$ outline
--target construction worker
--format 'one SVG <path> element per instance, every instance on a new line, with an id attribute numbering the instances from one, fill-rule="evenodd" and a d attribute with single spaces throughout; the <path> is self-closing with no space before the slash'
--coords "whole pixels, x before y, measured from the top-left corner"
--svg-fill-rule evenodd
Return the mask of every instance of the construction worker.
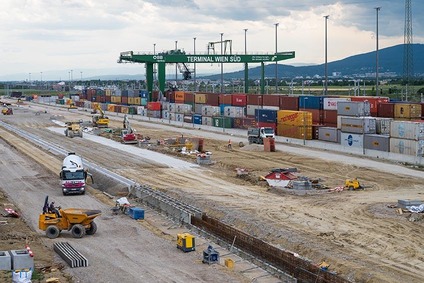
<path id="1" fill-rule="evenodd" d="M 229 139 L 228 143 L 228 147 L 227 145 L 228 149 L 230 149 L 231 151 L 232 147 L 231 139 Z"/>

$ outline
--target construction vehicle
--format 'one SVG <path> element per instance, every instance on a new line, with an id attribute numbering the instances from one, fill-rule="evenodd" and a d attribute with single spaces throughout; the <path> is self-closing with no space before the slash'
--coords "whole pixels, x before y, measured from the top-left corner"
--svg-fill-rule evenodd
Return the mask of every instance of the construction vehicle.
<path id="1" fill-rule="evenodd" d="M 357 179 L 358 178 L 353 178 L 355 179 L 346 179 L 345 182 L 345 188 L 348 188 L 350 190 L 362 190 L 366 188 L 364 187 L 363 187 Z"/>
<path id="2" fill-rule="evenodd" d="M 101 215 L 101 210 L 94 210 L 78 208 L 74 208 L 62 209 L 60 206 L 56 207 L 53 202 L 49 204 L 48 201 L 48 196 L 46 196 L 43 208 L 43 212 L 39 216 L 39 224 L 38 222 L 39 229 L 45 231 L 48 238 L 53 239 L 57 238 L 63 230 L 70 231 L 74 238 L 81 238 L 87 235 L 91 235 L 95 234 L 97 230 L 97 226 L 93 219 Z"/>
<path id="3" fill-rule="evenodd" d="M 76 136 L 83 137 L 83 133 L 81 125 L 81 123 L 76 121 L 69 121 L 71 122 L 66 122 L 66 128 L 64 132 L 65 134 L 65 136 L 72 138 Z"/>
<path id="4" fill-rule="evenodd" d="M 73 100 L 70 100 L 68 105 L 68 109 L 78 109 Z"/>
<path id="5" fill-rule="evenodd" d="M 62 164 L 62 168 L 59 174 L 61 181 L 63 195 L 74 194 L 85 194 L 86 179 L 89 177 L 93 180 L 92 175 L 88 173 L 88 169 L 85 169 L 83 165 L 82 159 L 73 152 L 70 152 L 64 159 Z"/>
<path id="6" fill-rule="evenodd" d="M 263 139 L 266 138 L 275 138 L 275 136 L 274 129 L 270 127 L 261 127 L 257 128 L 248 128 L 248 134 L 247 132 L 249 144 L 255 143 L 258 144 L 263 144 Z"/>
<path id="7" fill-rule="evenodd" d="M 121 142 L 127 144 L 134 144 L 138 143 L 137 136 L 134 129 L 130 126 L 130 123 L 128 119 L 127 115 L 124 115 L 123 125 L 123 129 L 121 131 Z"/>
<path id="8" fill-rule="evenodd" d="M 3 105 L 2 114 L 5 115 L 13 115 L 13 111 L 12 108 L 5 104 Z"/>
<path id="9" fill-rule="evenodd" d="M 103 111 L 100 106 L 100 105 L 97 104 L 94 110 L 95 111 L 91 113 L 95 115 L 92 116 L 92 123 L 94 127 L 103 128 L 107 128 L 109 125 L 109 118 L 105 116 Z"/>
<path id="10" fill-rule="evenodd" d="M 192 235 L 188 233 L 181 233 L 177 234 L 177 248 L 185 252 L 195 251 L 195 237 Z"/>

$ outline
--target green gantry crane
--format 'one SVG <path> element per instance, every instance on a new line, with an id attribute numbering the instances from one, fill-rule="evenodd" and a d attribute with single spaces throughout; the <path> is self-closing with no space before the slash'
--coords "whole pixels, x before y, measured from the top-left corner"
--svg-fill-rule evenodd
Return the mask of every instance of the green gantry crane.
<path id="1" fill-rule="evenodd" d="M 248 63 L 261 63 L 261 81 L 260 79 L 261 94 L 265 94 L 264 62 L 275 62 L 295 58 L 295 51 L 279 52 L 272 54 L 257 54 L 251 55 L 245 54 L 241 55 L 237 54 L 229 54 L 217 55 L 205 54 L 201 55 L 197 54 L 187 54 L 179 49 L 155 54 L 144 54 L 133 52 L 134 51 L 121 52 L 118 63 L 144 63 L 146 66 L 146 71 L 147 89 L 149 93 L 148 101 L 152 100 L 154 68 L 154 64 L 157 64 L 159 90 L 164 93 L 166 84 L 165 77 L 165 64 L 182 64 L 187 71 L 186 63 L 210 63 L 208 64 L 215 63 L 245 63 L 245 81 L 248 82 Z M 245 84 L 245 92 L 248 93 L 248 84 Z"/>

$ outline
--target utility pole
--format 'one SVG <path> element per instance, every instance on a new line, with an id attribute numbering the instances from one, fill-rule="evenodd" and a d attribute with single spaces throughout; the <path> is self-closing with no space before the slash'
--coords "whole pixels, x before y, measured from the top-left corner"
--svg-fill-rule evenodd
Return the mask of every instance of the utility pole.
<path id="1" fill-rule="evenodd" d="M 246 62 L 244 66 L 244 92 L 247 93 L 248 93 L 248 63 Z M 247 33 L 248 29 L 246 27 L 244 30 L 245 52 L 245 56 L 247 53 Z"/>
<path id="2" fill-rule="evenodd" d="M 223 64 L 221 61 L 221 85 L 220 92 L 223 93 L 224 93 L 223 82 L 224 82 L 223 77 Z M 220 33 L 221 39 L 221 55 L 223 55 L 223 33 Z"/>
<path id="3" fill-rule="evenodd" d="M 376 96 L 380 95 L 379 94 L 379 60 L 378 56 L 379 48 L 379 33 L 378 23 L 379 25 L 378 17 L 381 7 L 377 7 L 375 8 L 376 12 Z"/>
<path id="4" fill-rule="evenodd" d="M 194 87 L 194 91 L 197 91 L 196 84 L 196 63 L 194 63 L 194 82 L 193 80 Z M 194 55 L 196 55 L 196 37 L 193 38 L 194 42 Z"/>
<path id="5" fill-rule="evenodd" d="M 278 93 L 278 61 L 276 61 L 275 66 L 275 93 Z M 275 54 L 277 54 L 278 50 L 277 31 L 279 23 L 275 23 Z"/>
<path id="6" fill-rule="evenodd" d="M 408 99 L 408 88 L 410 81 L 414 75 L 413 68 L 413 44 L 412 21 L 412 13 L 411 0 L 405 0 L 405 13 L 404 36 L 404 55 L 403 62 L 404 60 L 403 72 L 403 76 L 406 86 L 405 92 L 406 96 L 406 102 Z"/>
<path id="7" fill-rule="evenodd" d="M 327 45 L 327 23 L 329 16 L 330 15 L 326 15 L 325 17 L 324 15 L 325 21 L 325 79 L 324 94 L 325 96 L 328 95 L 328 70 Z"/>

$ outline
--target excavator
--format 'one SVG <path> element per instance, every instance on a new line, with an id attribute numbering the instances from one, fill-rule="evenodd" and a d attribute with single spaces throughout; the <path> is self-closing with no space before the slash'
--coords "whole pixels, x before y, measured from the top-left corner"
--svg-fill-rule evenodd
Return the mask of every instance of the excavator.
<path id="1" fill-rule="evenodd" d="M 107 128 L 109 125 L 109 118 L 105 116 L 103 111 L 99 105 L 96 105 L 94 112 L 91 113 L 95 115 L 92 116 L 92 123 L 94 127 L 103 128 Z"/>
<path id="2" fill-rule="evenodd" d="M 137 136 L 134 129 L 130 126 L 130 123 L 128 119 L 127 115 L 124 115 L 123 125 L 123 129 L 121 131 L 121 139 L 122 143 L 129 144 L 134 144 L 138 143 Z"/>
<path id="3" fill-rule="evenodd" d="M 13 111 L 11 107 L 8 106 L 10 105 L 4 104 L 3 105 L 2 114 L 5 115 L 13 115 Z"/>

